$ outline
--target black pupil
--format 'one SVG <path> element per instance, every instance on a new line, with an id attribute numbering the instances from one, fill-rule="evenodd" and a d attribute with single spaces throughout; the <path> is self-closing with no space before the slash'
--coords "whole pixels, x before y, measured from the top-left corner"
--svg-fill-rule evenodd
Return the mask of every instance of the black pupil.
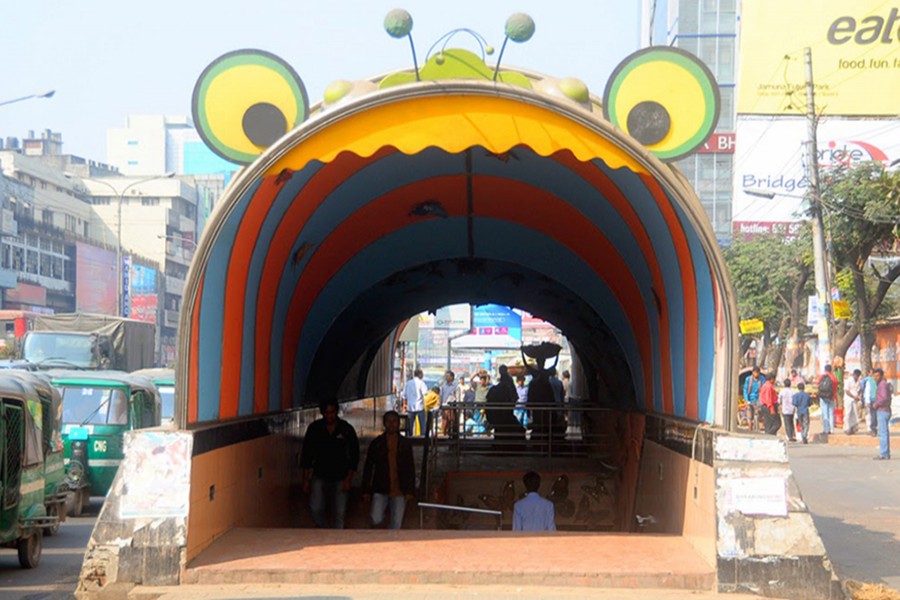
<path id="1" fill-rule="evenodd" d="M 668 111 L 660 104 L 654 101 L 644 101 L 635 105 L 628 114 L 627 121 L 628 133 L 644 145 L 653 145 L 665 138 L 671 128 L 671 121 Z"/>
<path id="2" fill-rule="evenodd" d="M 269 103 L 262 102 L 250 106 L 244 114 L 242 121 L 242 127 L 244 132 L 253 144 L 260 147 L 269 147 L 287 132 L 287 120 L 280 109 Z"/>

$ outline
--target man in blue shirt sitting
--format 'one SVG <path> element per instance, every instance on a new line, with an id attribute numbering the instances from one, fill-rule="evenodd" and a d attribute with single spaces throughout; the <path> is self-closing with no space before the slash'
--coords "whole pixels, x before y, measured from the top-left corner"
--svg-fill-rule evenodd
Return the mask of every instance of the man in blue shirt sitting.
<path id="1" fill-rule="evenodd" d="M 515 503 L 512 530 L 517 531 L 555 531 L 554 503 L 542 497 L 538 493 L 541 481 L 540 475 L 532 470 L 523 475 L 523 482 L 527 493 L 525 497 Z"/>

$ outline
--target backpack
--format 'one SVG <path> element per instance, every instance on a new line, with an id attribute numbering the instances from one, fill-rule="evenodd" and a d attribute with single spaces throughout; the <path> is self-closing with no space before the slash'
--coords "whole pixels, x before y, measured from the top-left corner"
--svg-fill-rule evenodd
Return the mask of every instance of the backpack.
<path id="1" fill-rule="evenodd" d="M 818 397 L 826 399 L 832 399 L 834 391 L 833 386 L 833 382 L 829 376 L 826 374 L 821 376 L 818 385 Z"/>

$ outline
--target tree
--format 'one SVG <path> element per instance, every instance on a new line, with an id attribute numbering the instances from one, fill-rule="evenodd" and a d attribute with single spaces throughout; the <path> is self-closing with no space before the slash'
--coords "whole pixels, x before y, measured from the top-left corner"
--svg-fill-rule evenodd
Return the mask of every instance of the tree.
<path id="1" fill-rule="evenodd" d="M 870 259 L 874 255 L 894 252 L 900 224 L 900 172 L 887 170 L 880 162 L 865 162 L 852 166 L 842 166 L 823 171 L 821 195 L 827 229 L 831 239 L 833 260 L 838 271 L 836 282 L 852 294 L 853 324 L 840 324 L 833 335 L 835 356 L 843 357 L 857 336 L 862 333 L 862 362 L 865 369 L 871 368 L 871 349 L 874 342 L 873 324 L 886 306 L 885 297 L 889 288 L 900 276 L 900 261 L 880 270 Z"/>
<path id="2" fill-rule="evenodd" d="M 776 368 L 781 364 L 785 349 L 785 340 L 790 340 L 789 348 L 796 350 L 787 358 L 790 367 L 798 366 L 798 360 L 802 362 L 802 351 L 796 351 L 800 346 L 800 339 L 806 328 L 803 310 L 813 269 L 812 258 L 811 237 L 808 226 L 803 226 L 796 238 L 787 238 L 781 235 L 758 236 L 748 240 L 735 239 L 730 247 L 725 250 L 725 260 L 729 267 L 738 298 L 738 310 L 740 319 L 762 319 L 765 324 L 765 330 L 760 340 L 762 346 L 757 363 L 767 368 Z M 742 354 L 747 350 L 752 338 L 744 336 L 742 340 Z"/>

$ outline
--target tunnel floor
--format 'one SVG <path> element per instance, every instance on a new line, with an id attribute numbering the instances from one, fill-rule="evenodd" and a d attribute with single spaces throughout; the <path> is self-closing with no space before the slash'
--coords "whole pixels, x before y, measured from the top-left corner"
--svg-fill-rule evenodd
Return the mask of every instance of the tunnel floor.
<path id="1" fill-rule="evenodd" d="M 447 444 L 439 448 L 426 501 L 486 508 L 503 503 L 504 490 L 513 481 L 515 500 L 522 491 L 521 473 L 534 469 L 544 475 L 540 493 L 546 497 L 561 474 L 568 476 L 571 511 L 557 511 L 558 532 L 510 532 L 511 512 L 502 507 L 504 530 L 498 531 L 495 517 L 448 520 L 428 508 L 420 525 L 420 511 L 408 506 L 403 530 L 370 529 L 367 524 L 365 506 L 357 494 L 351 493 L 345 530 L 312 529 L 304 498 L 297 498 L 294 528 L 233 528 L 217 539 L 189 564 L 182 580 L 188 584 L 278 583 L 293 584 L 439 584 L 462 585 L 494 584 L 621 588 L 674 588 L 711 591 L 715 584 L 715 570 L 685 536 L 615 532 L 610 514 L 615 511 L 616 477 L 607 477 L 605 494 L 596 494 L 598 467 L 606 454 L 555 457 L 528 455 L 457 453 Z M 421 467 L 422 447 L 416 447 L 416 464 Z M 587 512 L 600 518 L 585 519 Z"/>
<path id="2" fill-rule="evenodd" d="M 187 567 L 184 584 L 270 583 L 399 584 L 439 583 L 464 585 L 493 584 L 649 588 L 714 589 L 715 571 L 683 537 L 675 536 L 565 532 L 536 533 L 487 531 L 385 530 L 335 530 L 235 528 L 216 540 Z"/>

